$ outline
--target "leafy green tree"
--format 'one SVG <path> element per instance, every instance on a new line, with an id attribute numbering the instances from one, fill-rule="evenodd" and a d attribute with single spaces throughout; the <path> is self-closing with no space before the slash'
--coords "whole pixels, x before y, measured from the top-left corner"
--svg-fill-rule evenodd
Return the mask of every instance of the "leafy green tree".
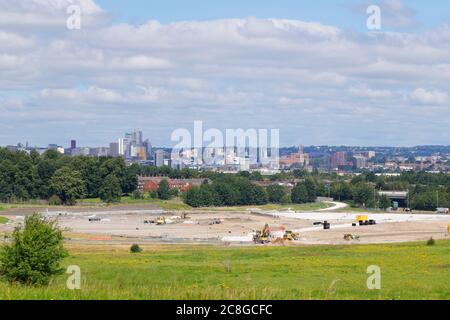
<path id="1" fill-rule="evenodd" d="M 213 185 L 217 194 L 219 201 L 220 205 L 225 206 L 233 206 L 238 204 L 239 200 L 239 195 L 238 190 L 234 188 L 231 184 L 221 181 L 217 182 L 214 182 Z"/>
<path id="2" fill-rule="evenodd" d="M 29 285 L 46 285 L 52 276 L 62 273 L 60 265 L 63 259 L 68 255 L 63 245 L 63 236 L 55 221 L 50 221 L 43 219 L 42 215 L 34 214 L 26 218 L 24 228 L 18 227 L 14 230 L 12 238 L 13 242 L 4 246 L 0 253 L 0 275 L 10 282 L 16 282 Z"/>
<path id="3" fill-rule="evenodd" d="M 311 178 L 307 178 L 304 183 L 305 186 L 307 191 L 308 197 L 308 201 L 306 202 L 311 202 L 311 203 L 316 201 L 317 197 L 318 188 L 316 182 Z"/>
<path id="4" fill-rule="evenodd" d="M 86 192 L 85 183 L 81 175 L 78 171 L 71 169 L 68 167 L 64 167 L 57 170 L 53 176 L 51 180 L 51 186 L 55 194 L 60 197 L 61 201 L 64 205 L 74 205 L 76 201 L 84 196 Z"/>
<path id="5" fill-rule="evenodd" d="M 195 186 L 183 194 L 184 202 L 192 207 L 196 208 L 204 206 L 203 205 L 203 199 L 200 188 L 201 187 Z"/>
<path id="6" fill-rule="evenodd" d="M 122 192 L 121 185 L 119 179 L 113 174 L 109 174 L 105 179 L 99 191 L 99 195 L 101 200 L 107 203 L 120 202 L 122 194 Z"/>
<path id="7" fill-rule="evenodd" d="M 374 190 L 373 188 L 364 183 L 359 183 L 353 187 L 353 201 L 358 205 L 367 207 L 371 207 L 371 204 L 373 204 Z"/>
<path id="8" fill-rule="evenodd" d="M 268 201 L 271 203 L 282 203 L 284 197 L 286 193 L 285 189 L 286 188 L 282 186 L 277 184 L 275 184 L 267 187 Z"/>
<path id="9" fill-rule="evenodd" d="M 300 204 L 309 202 L 309 198 L 308 191 L 304 183 L 299 183 L 292 189 L 291 196 L 292 203 Z"/>
<path id="10" fill-rule="evenodd" d="M 253 181 L 262 181 L 263 179 L 263 177 L 261 173 L 259 172 L 252 172 L 249 177 L 250 180 Z"/>
<path id="11" fill-rule="evenodd" d="M 170 187 L 168 181 L 164 179 L 159 184 L 157 190 L 158 198 L 162 200 L 169 200 L 171 197 Z"/>
<path id="12" fill-rule="evenodd" d="M 267 204 L 268 202 L 268 195 L 267 191 L 264 187 L 257 185 L 253 185 L 252 190 L 252 199 L 250 204 L 261 205 Z"/>
<path id="13" fill-rule="evenodd" d="M 139 174 L 140 169 L 138 165 L 136 164 L 132 164 L 132 165 L 126 168 L 123 176 L 122 183 L 123 192 L 127 194 L 131 193 L 137 189 L 137 178 Z"/>
<path id="14" fill-rule="evenodd" d="M 379 208 L 385 210 L 390 207 L 391 207 L 391 202 L 387 196 L 383 194 L 380 198 L 379 201 Z"/>

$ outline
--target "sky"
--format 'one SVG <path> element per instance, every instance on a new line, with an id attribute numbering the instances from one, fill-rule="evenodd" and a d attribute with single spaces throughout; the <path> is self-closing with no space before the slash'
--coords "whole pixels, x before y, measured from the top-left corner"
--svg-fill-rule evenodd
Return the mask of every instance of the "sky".
<path id="1" fill-rule="evenodd" d="M 285 146 L 300 144 L 309 145 L 411 146 L 429 144 L 450 144 L 450 1 L 388 0 L 243 1 L 169 0 L 162 1 L 76 0 L 0 0 L 0 145 L 23 143 L 42 146 L 52 143 L 68 146 L 71 138 L 86 146 L 106 145 L 134 128 L 140 128 L 155 146 L 172 146 L 171 135 L 178 128 L 193 130 L 193 121 L 202 120 L 206 129 L 280 129 L 280 143 Z M 381 10 L 381 29 L 368 30 L 366 8 L 376 4 Z M 73 12 L 66 10 L 72 5 L 79 6 L 81 15 L 80 29 L 71 29 L 66 26 Z"/>

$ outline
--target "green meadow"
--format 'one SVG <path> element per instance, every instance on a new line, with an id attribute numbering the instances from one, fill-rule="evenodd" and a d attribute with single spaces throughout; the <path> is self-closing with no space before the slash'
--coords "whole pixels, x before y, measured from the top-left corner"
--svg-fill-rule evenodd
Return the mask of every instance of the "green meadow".
<path id="1" fill-rule="evenodd" d="M 129 253 L 129 246 L 67 245 L 71 256 L 64 261 L 64 267 L 77 264 L 81 269 L 81 289 L 73 291 L 66 288 L 67 275 L 63 274 L 53 279 L 48 287 L 28 287 L 20 285 L 12 285 L 0 280 L 0 299 L 220 299 L 450 299 L 450 241 L 437 241 L 435 246 L 428 246 L 424 243 L 373 245 L 272 247 L 236 247 L 232 248 L 211 246 L 157 245 L 142 246 L 144 252 L 136 254 Z M 381 290 L 369 290 L 366 284 L 368 276 L 367 269 L 371 264 L 381 267 Z"/>

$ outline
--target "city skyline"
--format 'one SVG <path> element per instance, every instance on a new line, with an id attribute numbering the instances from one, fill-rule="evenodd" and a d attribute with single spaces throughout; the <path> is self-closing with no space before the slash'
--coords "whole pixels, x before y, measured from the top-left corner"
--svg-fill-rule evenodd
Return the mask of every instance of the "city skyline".
<path id="1" fill-rule="evenodd" d="M 224 131 L 228 128 L 249 128 L 280 129 L 280 145 L 336 145 L 391 146 L 446 145 L 450 140 L 450 132 L 446 129 L 450 123 L 449 39 L 450 3 L 438 0 L 431 8 L 418 1 L 385 0 L 373 2 L 381 8 L 381 29 L 374 32 L 366 26 L 368 2 L 358 0 L 340 1 L 330 4 L 321 0 L 314 4 L 304 1 L 265 1 L 265 6 L 256 6 L 255 2 L 223 4 L 194 1 L 187 4 L 177 0 L 155 5 L 141 0 L 131 7 L 120 1 L 69 0 L 13 1 L 0 0 L 0 146 L 29 141 L 32 145 L 61 144 L 74 138 L 84 145 L 107 145 L 111 137 L 120 135 L 131 127 L 143 128 L 154 145 L 171 147 L 170 134 L 178 128 L 190 128 L 194 120 L 203 120 L 206 126 Z M 71 4 L 79 5 L 82 11 L 80 30 L 67 29 L 67 7 Z"/>

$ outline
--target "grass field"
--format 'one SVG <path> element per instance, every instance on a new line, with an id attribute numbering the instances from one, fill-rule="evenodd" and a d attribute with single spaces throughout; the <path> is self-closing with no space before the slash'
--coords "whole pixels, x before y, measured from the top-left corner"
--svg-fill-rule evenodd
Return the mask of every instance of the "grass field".
<path id="1" fill-rule="evenodd" d="M 330 205 L 323 203 L 308 203 L 304 204 L 274 204 L 247 206 L 220 207 L 206 208 L 200 208 L 197 210 L 218 211 L 244 211 L 248 209 L 255 209 L 255 208 L 263 210 L 286 210 L 290 209 L 296 211 L 304 212 L 305 211 L 311 211 L 328 208 Z"/>
<path id="2" fill-rule="evenodd" d="M 270 204 L 258 206 L 245 206 L 223 207 L 218 207 L 198 208 L 198 210 L 219 211 L 242 211 L 253 208 L 258 208 L 264 210 L 282 210 L 291 209 L 297 211 L 309 211 L 327 208 L 329 205 L 325 203 L 308 203 L 306 204 L 288 204 L 284 205 L 280 204 Z M 191 210 L 193 208 L 183 202 L 181 198 L 175 198 L 166 201 L 164 200 L 145 198 L 147 199 L 134 199 L 130 197 L 122 197 L 121 201 L 116 205 L 130 204 L 128 205 L 152 204 L 160 207 L 166 210 Z M 98 198 L 93 199 L 87 199 L 79 200 L 78 203 L 89 204 L 102 204 L 102 201 Z"/>
<path id="3" fill-rule="evenodd" d="M 4 217 L 0 217 L 0 224 L 4 224 L 8 222 L 8 219 Z"/>
<path id="4" fill-rule="evenodd" d="M 227 248 L 203 246 L 165 246 L 159 245 L 145 246 L 142 254 L 130 254 L 126 246 L 69 246 L 71 257 L 64 262 L 64 266 L 79 265 L 82 273 L 81 290 L 73 291 L 66 289 L 65 284 L 67 275 L 58 276 L 48 287 L 32 288 L 0 282 L 0 299 L 207 299 L 450 299 L 450 241 L 438 241 L 435 246 L 427 246 L 423 243 L 379 245 L 330 246 L 284 247 L 257 247 Z M 381 290 L 369 291 L 366 286 L 368 276 L 366 272 L 368 265 L 378 265 L 381 269 Z"/>
<path id="5" fill-rule="evenodd" d="M 175 198 L 168 200 L 152 199 L 148 198 L 144 199 L 134 199 L 130 197 L 122 197 L 120 202 L 116 203 L 110 204 L 111 206 L 118 205 L 144 205 L 148 204 L 158 206 L 163 209 L 168 210 L 188 210 L 192 208 L 184 203 L 180 198 Z M 104 204 L 98 197 L 93 199 L 83 199 L 78 201 L 78 203 L 89 204 Z"/>

